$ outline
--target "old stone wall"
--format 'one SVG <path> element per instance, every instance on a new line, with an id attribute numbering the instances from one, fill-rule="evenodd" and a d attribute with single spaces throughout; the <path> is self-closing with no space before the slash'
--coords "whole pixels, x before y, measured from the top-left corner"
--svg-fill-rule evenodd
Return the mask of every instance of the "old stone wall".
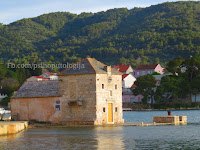
<path id="1" fill-rule="evenodd" d="M 59 95 L 62 95 L 62 104 L 63 108 L 62 113 L 62 120 L 64 123 L 81 124 L 93 124 L 96 119 L 96 74 L 84 74 L 80 75 L 71 75 L 59 76 Z"/>
<path id="2" fill-rule="evenodd" d="M 95 122 L 96 125 L 101 124 L 111 124 L 122 123 L 124 122 L 122 112 L 122 76 L 120 75 L 99 74 L 98 74 L 96 76 L 97 83 L 96 86 L 96 92 L 97 102 L 96 106 L 97 112 L 96 110 L 97 115 L 97 119 Z M 113 109 L 113 122 L 108 122 L 108 103 L 112 103 Z"/>
<path id="3" fill-rule="evenodd" d="M 11 117 L 14 118 L 17 114 L 17 120 L 26 121 L 30 121 L 32 120 L 41 122 L 45 122 L 60 123 L 62 118 L 62 106 L 61 102 L 60 104 L 57 103 L 60 101 L 60 97 L 47 97 L 43 98 L 39 97 L 41 98 L 16 98 L 11 99 Z M 56 110 L 56 105 L 61 105 L 60 106 L 60 110 Z"/>

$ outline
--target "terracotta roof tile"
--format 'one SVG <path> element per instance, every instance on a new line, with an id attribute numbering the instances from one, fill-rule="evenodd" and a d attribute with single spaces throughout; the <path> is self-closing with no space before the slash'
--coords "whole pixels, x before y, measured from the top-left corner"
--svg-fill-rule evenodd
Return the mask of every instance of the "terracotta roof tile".
<path id="1" fill-rule="evenodd" d="M 134 84 L 130 87 L 133 88 L 138 87 Z"/>
<path id="2" fill-rule="evenodd" d="M 155 69 L 156 68 L 158 64 L 149 64 L 147 65 L 142 65 L 138 66 L 139 67 L 135 69 L 137 70 L 141 70 L 150 69 Z"/>
<path id="3" fill-rule="evenodd" d="M 122 76 L 122 80 L 128 76 L 130 74 L 123 74 Z"/>
<path id="4" fill-rule="evenodd" d="M 48 73 L 46 74 L 53 75 L 57 75 L 54 73 Z"/>
<path id="5" fill-rule="evenodd" d="M 113 67 L 118 68 L 120 72 L 126 72 L 129 67 L 131 67 L 131 65 L 122 65 L 124 64 L 120 65 L 112 66 Z"/>

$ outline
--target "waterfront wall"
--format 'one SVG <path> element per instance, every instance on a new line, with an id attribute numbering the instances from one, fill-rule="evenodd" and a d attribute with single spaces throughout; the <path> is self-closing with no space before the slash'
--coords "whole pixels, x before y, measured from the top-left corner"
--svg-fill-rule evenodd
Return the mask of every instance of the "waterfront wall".
<path id="1" fill-rule="evenodd" d="M 28 126 L 28 122 L 26 121 L 10 121 L 6 122 L 7 121 L 3 122 L 0 122 L 0 135 L 5 135 L 14 134 L 19 132 L 27 128 Z"/>
<path id="2" fill-rule="evenodd" d="M 187 116 L 154 116 L 153 118 L 153 122 L 158 123 L 163 123 L 178 124 L 187 124 Z"/>

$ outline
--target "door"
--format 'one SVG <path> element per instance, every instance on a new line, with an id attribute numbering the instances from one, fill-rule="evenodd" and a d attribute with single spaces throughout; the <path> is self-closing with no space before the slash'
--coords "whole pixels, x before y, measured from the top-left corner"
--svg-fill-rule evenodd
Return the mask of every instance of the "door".
<path id="1" fill-rule="evenodd" d="M 113 122 L 113 104 L 112 103 L 108 103 L 108 122 L 111 123 Z"/>

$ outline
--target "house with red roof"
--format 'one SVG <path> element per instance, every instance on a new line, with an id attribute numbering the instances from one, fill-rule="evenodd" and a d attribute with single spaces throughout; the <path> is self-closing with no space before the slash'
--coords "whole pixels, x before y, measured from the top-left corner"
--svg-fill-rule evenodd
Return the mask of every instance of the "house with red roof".
<path id="1" fill-rule="evenodd" d="M 164 70 L 164 68 L 162 68 L 160 64 L 150 64 L 146 65 L 142 65 L 138 66 L 139 67 L 135 69 L 133 74 L 135 74 L 133 75 L 137 78 L 143 75 L 151 74 L 155 72 L 162 74 L 163 74 Z"/>
<path id="2" fill-rule="evenodd" d="M 136 78 L 131 74 L 123 74 L 122 77 L 122 87 L 125 88 L 131 88 L 134 83 L 136 80 Z"/>
<path id="3" fill-rule="evenodd" d="M 129 74 L 133 72 L 135 70 L 130 66 L 132 65 L 122 65 L 124 64 L 120 65 L 113 66 L 111 67 L 123 73 L 124 74 Z"/>
<path id="4" fill-rule="evenodd" d="M 28 82 L 33 81 L 47 81 L 51 79 L 39 76 L 33 76 L 29 78 L 25 81 L 30 81 Z"/>
<path id="5" fill-rule="evenodd" d="M 58 77 L 56 73 L 42 73 L 44 74 L 40 75 L 41 77 L 48 78 L 51 80 L 58 80 Z"/>
<path id="6" fill-rule="evenodd" d="M 137 80 L 136 79 L 131 73 L 129 74 L 123 74 L 122 77 L 122 99 L 123 103 L 134 103 L 141 102 L 141 101 L 143 97 L 142 95 L 136 95 L 138 96 L 133 95 L 132 90 L 131 92 L 131 88 L 135 88 L 137 86 L 133 83 Z"/>

